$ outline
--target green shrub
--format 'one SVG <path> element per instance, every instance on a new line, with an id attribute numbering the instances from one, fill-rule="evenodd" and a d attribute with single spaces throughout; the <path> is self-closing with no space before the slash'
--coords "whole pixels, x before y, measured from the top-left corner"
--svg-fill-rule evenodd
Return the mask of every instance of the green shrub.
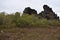
<path id="1" fill-rule="evenodd" d="M 6 14 L 8 15 L 2 14 L 0 14 L 0 28 L 4 28 L 2 27 L 6 28 L 19 27 L 43 27 L 43 26 L 45 27 L 48 26 L 46 27 L 51 26 L 60 26 L 60 20 L 51 20 L 43 19 L 45 18 L 39 19 L 36 15 L 32 14 L 32 15 L 25 14 L 21 16 L 20 16 L 19 12 L 18 14 L 16 13 L 15 15 L 11 14 Z M 16 14 L 17 14 L 17 15 L 16 16 Z"/>

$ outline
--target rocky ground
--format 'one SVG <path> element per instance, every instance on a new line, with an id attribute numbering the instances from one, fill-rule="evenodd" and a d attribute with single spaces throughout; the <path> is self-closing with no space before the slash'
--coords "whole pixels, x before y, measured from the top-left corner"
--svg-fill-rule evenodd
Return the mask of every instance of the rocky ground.
<path id="1" fill-rule="evenodd" d="M 0 30 L 0 40 L 60 40 L 60 27 L 55 27 L 57 28 L 16 28 L 4 29 Z"/>

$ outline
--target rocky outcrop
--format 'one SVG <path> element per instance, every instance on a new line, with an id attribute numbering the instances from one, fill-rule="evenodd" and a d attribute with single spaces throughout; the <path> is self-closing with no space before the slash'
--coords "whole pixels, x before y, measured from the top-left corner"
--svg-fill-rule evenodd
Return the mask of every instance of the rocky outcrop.
<path id="1" fill-rule="evenodd" d="M 58 18 L 57 13 L 56 15 L 54 11 L 53 13 L 52 7 L 51 9 L 48 5 L 44 5 L 43 7 L 44 11 L 43 11 L 38 14 L 39 18 L 43 18 L 50 19 L 59 19 L 59 16 Z"/>
<path id="2" fill-rule="evenodd" d="M 52 9 L 52 7 L 51 9 L 48 5 L 44 5 L 43 7 L 44 11 L 42 11 L 38 14 L 36 13 L 38 12 L 34 9 L 29 8 L 31 7 L 26 7 L 23 12 L 25 14 L 30 14 L 28 15 L 35 14 L 36 14 L 36 16 L 38 16 L 39 20 L 41 18 L 45 18 L 49 20 L 52 19 L 60 20 L 59 19 L 59 15 L 58 17 L 56 13 L 55 15 L 55 13 Z"/>
<path id="3" fill-rule="evenodd" d="M 28 7 L 24 9 L 23 13 L 29 14 L 29 15 L 33 14 L 37 14 L 37 11 L 34 9 L 30 9 L 32 8 Z"/>

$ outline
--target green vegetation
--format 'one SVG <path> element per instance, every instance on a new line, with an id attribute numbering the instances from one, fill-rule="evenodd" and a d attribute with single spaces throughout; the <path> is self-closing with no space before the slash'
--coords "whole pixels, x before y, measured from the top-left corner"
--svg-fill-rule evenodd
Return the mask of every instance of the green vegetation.
<path id="1" fill-rule="evenodd" d="M 51 20 L 43 19 L 45 18 L 40 19 L 36 16 L 34 14 L 30 15 L 26 14 L 23 14 L 21 17 L 20 14 L 21 13 L 17 12 L 14 14 L 10 14 L 0 13 L 0 28 L 4 28 L 2 27 L 6 28 L 15 27 L 43 27 L 56 26 L 60 26 L 60 20 Z"/>
<path id="2" fill-rule="evenodd" d="M 24 15 L 20 16 L 20 12 L 17 12 L 13 14 L 7 14 L 4 12 L 0 12 L 0 29 L 4 28 L 8 28 L 21 27 L 47 27 L 56 26 L 60 26 L 60 24 L 59 15 L 58 17 L 56 13 L 55 15 L 55 13 L 52 9 L 52 7 L 51 9 L 48 5 L 44 5 L 43 8 L 45 10 L 40 13 L 38 15 L 36 10 L 29 7 L 25 8 L 23 12 L 23 14 Z"/>

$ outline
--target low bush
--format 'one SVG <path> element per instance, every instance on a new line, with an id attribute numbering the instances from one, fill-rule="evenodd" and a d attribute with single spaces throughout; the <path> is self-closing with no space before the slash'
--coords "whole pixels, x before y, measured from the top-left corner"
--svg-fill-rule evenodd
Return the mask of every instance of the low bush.
<path id="1" fill-rule="evenodd" d="M 7 15 L 3 14 L 0 14 L 0 28 L 4 27 L 5 28 L 18 27 L 40 27 L 45 26 L 43 27 L 50 26 L 60 26 L 60 20 L 51 20 L 43 19 L 45 18 L 40 19 L 36 16 L 32 14 L 32 15 L 25 14 L 21 16 L 19 16 L 15 14 L 16 15 L 11 14 Z M 16 17 L 17 16 L 19 17 Z"/>

